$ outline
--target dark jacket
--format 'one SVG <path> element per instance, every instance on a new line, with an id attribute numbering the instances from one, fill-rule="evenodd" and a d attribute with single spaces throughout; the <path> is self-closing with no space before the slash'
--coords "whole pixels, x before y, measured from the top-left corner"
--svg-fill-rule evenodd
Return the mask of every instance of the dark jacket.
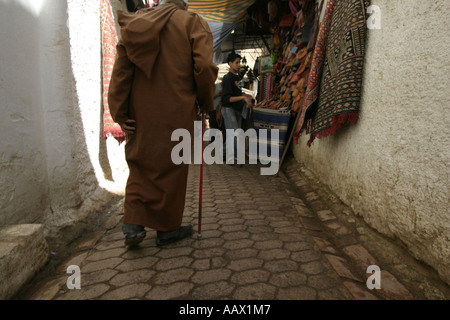
<path id="1" fill-rule="evenodd" d="M 222 89 L 223 87 L 222 96 L 222 107 L 231 107 L 237 111 L 241 111 L 244 105 L 244 101 L 240 101 L 232 103 L 230 103 L 230 98 L 234 96 L 242 96 L 242 90 L 238 87 L 238 83 L 242 80 L 237 74 L 233 74 L 232 72 L 228 72 L 223 78 L 222 83 Z"/>

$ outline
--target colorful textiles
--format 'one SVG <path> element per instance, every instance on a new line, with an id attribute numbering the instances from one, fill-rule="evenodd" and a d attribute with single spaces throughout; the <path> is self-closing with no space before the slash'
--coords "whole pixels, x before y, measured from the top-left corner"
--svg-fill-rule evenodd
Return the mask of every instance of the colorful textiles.
<path id="1" fill-rule="evenodd" d="M 342 0 L 338 1 L 330 0 L 327 6 L 327 13 L 322 23 L 319 38 L 316 45 L 315 56 L 314 74 L 311 73 L 307 96 L 304 103 L 302 111 L 303 120 L 298 122 L 296 137 L 305 126 L 305 115 L 313 105 L 310 132 L 311 136 L 308 142 L 309 147 L 314 139 L 332 135 L 346 124 L 355 124 L 358 119 L 365 48 L 366 30 L 366 11 L 370 1 L 358 0 Z M 321 79 L 319 88 L 317 80 Z M 321 67 L 320 62 L 325 57 Z"/>
<path id="2" fill-rule="evenodd" d="M 111 116 L 108 101 L 108 94 L 110 81 L 116 53 L 116 46 L 118 39 L 111 7 L 109 0 L 101 0 L 101 30 L 102 52 L 102 69 L 103 91 L 103 135 L 105 139 L 108 137 L 112 136 L 120 142 L 118 143 L 125 141 L 125 134 L 117 123 L 114 122 Z"/>
<path id="3" fill-rule="evenodd" d="M 260 77 L 259 88 L 258 97 L 258 101 L 261 101 L 269 99 L 272 97 L 272 92 L 274 76 L 272 73 L 268 73 L 264 74 L 261 74 Z"/>
<path id="4" fill-rule="evenodd" d="M 326 10 L 319 29 L 319 33 L 317 38 L 307 84 L 307 86 L 298 121 L 296 131 L 294 137 L 294 142 L 298 144 L 298 137 L 304 129 L 307 118 L 307 113 L 309 110 L 318 99 L 320 87 L 320 82 L 323 66 L 325 60 L 326 48 L 329 33 L 331 26 L 331 21 L 336 0 L 328 0 Z"/>
<path id="5" fill-rule="evenodd" d="M 301 9 L 297 12 L 297 16 L 293 25 L 288 28 L 278 28 L 274 30 L 274 43 L 273 50 L 278 54 L 278 60 L 274 67 L 274 71 L 278 74 L 277 81 L 273 90 L 275 96 L 279 96 L 280 101 L 287 101 L 292 102 L 291 106 L 292 114 L 296 115 L 299 111 L 302 104 L 306 89 L 313 54 L 312 50 L 308 50 L 308 45 L 316 40 L 311 38 L 315 34 L 316 22 L 319 18 L 315 6 L 315 0 L 309 3 L 301 6 Z M 279 43 L 277 46 L 275 38 L 279 38 Z"/>

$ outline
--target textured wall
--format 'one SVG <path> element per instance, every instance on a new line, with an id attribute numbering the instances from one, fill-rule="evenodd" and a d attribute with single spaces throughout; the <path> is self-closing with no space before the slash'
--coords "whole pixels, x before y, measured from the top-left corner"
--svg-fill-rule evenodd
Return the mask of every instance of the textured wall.
<path id="1" fill-rule="evenodd" d="M 69 60 L 71 64 L 73 81 L 72 86 L 72 101 L 74 118 L 73 125 L 74 134 L 73 138 L 76 143 L 75 159 L 77 164 L 80 197 L 85 198 L 97 188 L 97 178 L 101 177 L 100 173 L 96 176 L 95 166 L 98 166 L 101 117 L 101 70 L 100 11 L 99 1 L 67 0 L 70 54 Z"/>
<path id="2" fill-rule="evenodd" d="M 75 189 L 72 195 L 78 201 L 76 206 L 68 202 L 72 199 L 68 193 L 68 200 L 60 199 L 54 193 L 51 198 L 52 202 L 60 203 L 64 206 L 52 218 L 47 221 L 47 226 L 57 230 L 65 226 L 70 226 L 79 221 L 87 222 L 101 214 L 103 206 L 117 194 L 123 193 L 124 179 L 118 179 L 117 176 L 122 177 L 122 172 L 118 172 L 119 165 L 116 163 L 121 163 L 120 150 L 123 158 L 123 145 L 119 146 L 116 140 L 109 139 L 108 143 L 103 139 L 102 128 L 102 94 L 101 61 L 100 1 L 80 0 L 67 0 L 66 20 L 64 22 L 68 35 L 66 41 L 69 55 L 62 57 L 69 64 L 70 69 L 61 80 L 69 85 L 70 93 L 67 99 L 71 116 L 69 144 L 73 146 L 69 168 L 74 168 L 76 175 L 66 182 L 66 185 L 70 185 Z M 64 154 L 69 155 L 69 150 Z M 109 159 L 111 153 L 113 158 Z"/>
<path id="3" fill-rule="evenodd" d="M 5 300 L 13 298 L 27 282 L 31 280 L 39 273 L 49 260 L 50 256 L 47 243 L 44 237 L 44 229 L 42 225 L 38 224 L 23 224 L 19 225 L 10 225 L 0 230 L 0 300 Z"/>
<path id="4" fill-rule="evenodd" d="M 435 268 L 444 280 L 450 283 L 450 245 L 449 185 L 450 133 L 449 113 L 450 79 L 450 44 L 447 25 L 450 14 L 450 3 L 446 0 L 425 1 L 415 0 L 394 1 L 382 0 L 373 0 L 372 4 L 378 5 L 381 10 L 381 30 L 369 30 L 360 118 L 356 125 L 344 129 L 333 136 L 315 141 L 310 149 L 306 145 L 308 137 L 303 135 L 294 149 L 295 158 L 312 171 L 359 215 L 380 232 L 400 240 L 406 244 L 412 254 Z"/>
<path id="5" fill-rule="evenodd" d="M 75 161 L 76 146 L 74 138 L 76 134 L 74 117 L 73 84 L 72 70 L 70 60 L 69 31 L 67 21 L 67 4 L 64 0 L 57 2 L 46 0 L 39 15 L 40 25 L 39 51 L 41 67 L 39 77 L 41 81 L 42 101 L 43 108 L 42 119 L 45 130 L 44 136 L 47 165 L 47 175 L 49 183 L 49 194 L 51 211 L 45 218 L 46 225 L 57 224 L 69 217 L 76 214 L 78 208 L 82 201 L 79 193 L 77 184 L 78 174 L 77 165 Z"/>
<path id="6" fill-rule="evenodd" d="M 76 151 L 74 126 L 73 81 L 70 58 L 69 37 L 69 30 L 67 26 L 67 4 L 63 1 L 38 0 L 34 1 L 21 0 L 13 2 L 1 2 L 1 16 L 2 55 L 0 63 L 2 78 L 0 87 L 2 99 L 1 104 L 6 113 L 2 120 L 1 133 L 6 139 L 2 140 L 2 180 L 0 221 L 2 225 L 40 221 L 45 221 L 48 225 L 55 224 L 75 214 L 82 200 L 78 191 L 77 181 L 78 177 L 77 164 L 74 160 Z"/>
<path id="7" fill-rule="evenodd" d="M 98 1 L 82 0 L 54 1 L 50 0 L 19 0 L 15 1 L 0 1 L 0 40 L 3 46 L 0 55 L 0 105 L 3 115 L 0 121 L 0 179 L 0 226 L 13 224 L 41 222 L 45 224 L 46 232 L 53 234 L 65 226 L 72 227 L 75 222 L 100 213 L 100 208 L 116 194 L 123 193 L 125 175 L 123 149 L 113 138 L 105 142 L 102 136 L 100 5 Z"/>
<path id="8" fill-rule="evenodd" d="M 41 21 L 39 17 L 43 3 L 37 0 L 32 6 L 23 1 L 0 1 L 0 42 L 2 47 L 0 51 L 0 108 L 2 115 L 0 122 L 0 226 L 22 222 L 32 223 L 42 218 L 49 209 L 49 186 L 47 176 L 46 158 L 45 129 L 43 122 L 43 114 L 44 110 L 41 74 L 40 34 Z"/>

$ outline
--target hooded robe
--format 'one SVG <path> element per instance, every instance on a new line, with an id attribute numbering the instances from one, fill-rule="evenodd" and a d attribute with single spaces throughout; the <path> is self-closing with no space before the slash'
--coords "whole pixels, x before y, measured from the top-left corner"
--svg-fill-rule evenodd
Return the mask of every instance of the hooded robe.
<path id="1" fill-rule="evenodd" d="M 187 129 L 193 138 L 194 124 L 197 115 L 196 100 L 201 110 L 206 111 L 213 110 L 213 98 L 218 69 L 213 62 L 213 39 L 208 25 L 199 15 L 180 9 L 171 3 L 160 7 L 149 9 L 137 14 L 118 13 L 121 30 L 121 38 L 117 46 L 117 54 L 111 78 L 108 97 L 112 119 L 121 125 L 128 119 L 135 120 L 136 134 L 127 135 L 125 154 L 129 169 L 124 208 L 124 223 L 144 226 L 160 231 L 173 231 L 181 226 L 185 202 L 188 171 L 188 164 L 175 165 L 171 158 L 172 149 L 181 141 L 171 141 L 172 132 L 177 129 Z"/>

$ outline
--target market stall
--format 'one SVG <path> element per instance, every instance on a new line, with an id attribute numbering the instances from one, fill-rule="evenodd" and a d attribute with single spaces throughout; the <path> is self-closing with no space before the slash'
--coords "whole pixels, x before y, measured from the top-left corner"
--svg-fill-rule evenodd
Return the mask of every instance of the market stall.
<path id="1" fill-rule="evenodd" d="M 271 24 L 271 31 L 273 35 L 273 39 L 270 50 L 270 55 L 263 56 L 258 59 L 259 83 L 258 102 L 254 109 L 254 121 L 255 129 L 271 128 L 280 130 L 279 157 L 281 158 L 305 94 L 317 32 L 319 16 L 321 9 L 316 1 L 269 1 L 267 6 Z"/>
<path id="2" fill-rule="evenodd" d="M 291 140 L 297 142 L 299 135 L 303 132 L 310 134 L 309 147 L 315 139 L 332 135 L 348 124 L 354 124 L 358 121 L 366 37 L 366 14 L 370 1 L 340 0 L 298 0 L 280 1 L 270 0 L 268 4 L 268 13 L 272 20 L 271 29 L 273 36 L 270 55 L 264 56 L 258 60 L 260 75 L 260 85 L 258 95 L 258 102 L 254 110 L 254 118 L 259 119 L 264 114 L 267 121 L 263 124 L 266 128 L 272 123 L 276 126 L 280 126 L 279 120 L 274 121 L 266 116 L 270 113 L 274 119 L 279 119 L 279 115 L 290 113 L 289 119 L 284 118 L 284 126 L 288 126 L 288 134 L 284 135 L 284 145 L 288 146 Z"/>

